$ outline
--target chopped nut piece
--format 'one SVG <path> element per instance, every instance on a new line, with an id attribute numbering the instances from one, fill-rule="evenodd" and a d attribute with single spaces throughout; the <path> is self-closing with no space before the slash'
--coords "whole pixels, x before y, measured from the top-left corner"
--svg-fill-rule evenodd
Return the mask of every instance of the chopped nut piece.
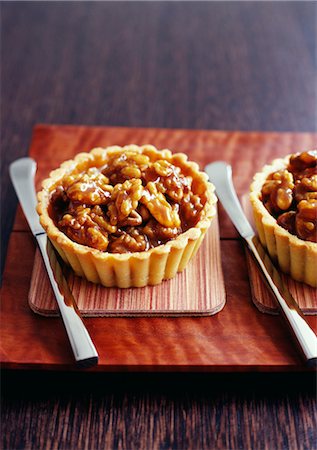
<path id="1" fill-rule="evenodd" d="M 143 231 L 145 235 L 147 235 L 150 240 L 158 243 L 158 245 L 159 245 L 177 237 L 180 233 L 181 232 L 180 228 L 174 227 L 173 228 L 169 227 L 165 227 L 160 224 L 155 220 L 153 219 L 148 222 L 148 224 L 144 227 Z"/>
<path id="2" fill-rule="evenodd" d="M 181 169 L 177 168 L 167 161 L 163 160 L 157 160 L 153 165 L 154 170 L 158 173 L 157 174 L 163 177 L 168 177 L 173 174 L 172 173 L 177 171 L 179 174 L 180 170 Z"/>
<path id="3" fill-rule="evenodd" d="M 295 223 L 296 233 L 301 239 L 314 242 L 317 242 L 317 200 L 312 199 L 310 200 L 304 200 L 300 201 L 297 207 L 298 211 L 296 215 L 296 219 Z"/>
<path id="4" fill-rule="evenodd" d="M 119 237 L 114 237 L 109 245 L 109 250 L 113 253 L 118 253 L 137 252 L 149 250 L 150 246 L 147 236 L 143 234 L 135 228 L 131 227 L 126 230 L 127 231 L 122 231 Z"/>
<path id="5" fill-rule="evenodd" d="M 101 174 L 99 170 L 95 168 L 90 168 L 86 173 L 82 173 L 65 177 L 63 181 L 63 186 L 67 196 L 71 201 L 94 205 L 107 204 L 110 200 L 113 187 L 108 184 L 108 178 Z"/>
<path id="6" fill-rule="evenodd" d="M 304 199 L 316 198 L 317 200 L 317 175 L 313 175 L 311 178 L 304 177 L 300 180 L 296 180 L 294 191 L 295 195 L 295 199 L 297 203 Z"/>
<path id="7" fill-rule="evenodd" d="M 123 183 L 127 180 L 133 178 L 140 178 L 142 173 L 148 166 L 150 162 L 149 157 L 133 150 L 124 152 L 109 159 L 106 165 L 101 168 L 102 173 L 108 177 L 112 185 L 115 185 L 119 183 Z"/>
<path id="8" fill-rule="evenodd" d="M 106 251 L 108 246 L 108 233 L 113 233 L 116 231 L 116 227 L 111 226 L 106 220 L 100 207 L 96 206 L 92 208 L 84 205 L 80 205 L 71 209 L 66 213 L 58 223 L 59 226 L 69 238 L 80 244 L 86 245 L 98 249 L 102 251 Z"/>
<path id="9" fill-rule="evenodd" d="M 154 182 L 149 182 L 146 186 L 142 197 L 140 200 L 148 209 L 153 216 L 158 222 L 164 226 L 169 227 L 180 227 L 180 219 L 178 213 L 167 201 L 162 193 L 158 191 L 156 186 Z"/>
<path id="10" fill-rule="evenodd" d="M 190 226 L 192 226 L 198 221 L 200 212 L 203 208 L 203 205 L 199 196 L 195 195 L 191 191 L 184 196 L 180 205 L 184 219 L 184 222 Z"/>
<path id="11" fill-rule="evenodd" d="M 313 151 L 304 152 L 295 154 L 290 157 L 290 161 L 288 166 L 288 170 L 292 172 L 294 174 L 298 174 L 300 177 L 300 173 L 306 170 L 306 169 L 315 167 L 316 169 L 317 159 L 317 150 L 311 150 Z"/>
<path id="12" fill-rule="evenodd" d="M 293 200 L 293 187 L 294 189 L 293 175 L 287 170 L 281 170 L 272 174 L 267 180 L 264 184 L 262 190 L 263 202 L 267 208 L 271 213 L 279 213 L 288 210 Z"/>
<path id="13" fill-rule="evenodd" d="M 132 180 L 127 180 L 122 184 L 117 184 L 113 190 L 111 198 L 115 203 L 118 213 L 118 221 L 122 220 L 129 216 L 131 212 L 137 208 L 139 200 L 140 200 L 143 194 L 143 190 L 142 181 L 139 179 L 134 179 Z"/>
<path id="14" fill-rule="evenodd" d="M 155 182 L 158 190 L 167 196 L 173 201 L 178 202 L 183 198 L 184 193 L 189 192 L 191 185 L 191 177 L 186 177 L 180 173 L 180 169 L 174 166 L 167 161 L 162 160 L 158 160 L 151 166 L 147 170 L 144 174 L 144 177 L 147 182 Z"/>
<path id="15" fill-rule="evenodd" d="M 141 217 L 143 222 L 146 223 L 149 219 L 150 221 L 151 215 L 149 211 L 144 205 L 140 204 L 139 203 L 137 210 L 138 213 Z"/>

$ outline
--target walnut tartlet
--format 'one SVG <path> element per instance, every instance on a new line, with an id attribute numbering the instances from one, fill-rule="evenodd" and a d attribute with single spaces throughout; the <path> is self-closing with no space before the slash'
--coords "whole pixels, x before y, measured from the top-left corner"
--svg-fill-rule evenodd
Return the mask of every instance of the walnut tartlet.
<path id="1" fill-rule="evenodd" d="M 295 280 L 306 283 L 314 287 L 317 287 L 317 150 L 289 155 L 283 159 L 275 159 L 271 165 L 266 165 L 261 172 L 256 174 L 250 189 L 250 198 L 254 216 L 256 228 L 261 242 L 267 249 L 272 258 L 276 259 L 282 271 L 290 275 Z"/>
<path id="2" fill-rule="evenodd" d="M 150 145 L 139 146 L 130 145 L 123 147 L 96 148 L 89 153 L 80 153 L 72 160 L 66 161 L 43 182 L 42 191 L 38 193 L 38 211 L 41 223 L 56 249 L 65 262 L 71 266 L 76 274 L 96 283 L 109 287 L 115 286 L 124 288 L 154 285 L 173 277 L 185 268 L 190 259 L 195 255 L 211 222 L 216 216 L 216 199 L 213 185 L 209 183 L 207 175 L 199 171 L 198 164 L 187 161 L 187 156 L 181 153 L 173 154 L 167 149 L 160 151 Z"/>

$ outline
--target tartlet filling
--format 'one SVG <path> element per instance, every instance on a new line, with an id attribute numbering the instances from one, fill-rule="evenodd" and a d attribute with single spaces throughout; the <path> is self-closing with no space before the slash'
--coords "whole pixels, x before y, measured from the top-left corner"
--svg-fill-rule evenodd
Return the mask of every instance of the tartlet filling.
<path id="1" fill-rule="evenodd" d="M 151 162 L 150 156 L 131 150 L 118 152 L 110 156 L 102 167 L 89 167 L 85 171 L 75 172 L 65 176 L 51 193 L 49 212 L 56 226 L 72 240 L 80 244 L 111 253 L 125 253 L 146 251 L 173 239 L 190 228 L 195 226 L 198 221 L 206 199 L 194 193 L 192 176 L 182 173 L 181 169 L 163 158 Z"/>
<path id="2" fill-rule="evenodd" d="M 261 199 L 267 209 L 276 219 L 278 224 L 292 234 L 297 236 L 301 239 L 308 241 L 317 242 L 317 150 L 294 154 L 290 158 L 289 163 L 286 168 L 275 172 L 268 176 L 261 190 Z"/>

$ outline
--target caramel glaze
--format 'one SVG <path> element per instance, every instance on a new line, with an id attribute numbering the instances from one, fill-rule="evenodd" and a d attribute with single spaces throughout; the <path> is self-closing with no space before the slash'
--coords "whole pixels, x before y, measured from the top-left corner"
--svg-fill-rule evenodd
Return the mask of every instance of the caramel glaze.
<path id="1" fill-rule="evenodd" d="M 52 192 L 48 212 L 57 227 L 75 242 L 112 253 L 123 253 L 139 251 L 146 251 L 154 247 L 164 244 L 168 241 L 173 239 L 190 228 L 195 226 L 199 219 L 199 213 L 203 207 L 198 197 L 191 192 L 189 178 L 177 175 L 177 189 L 171 190 L 172 197 L 165 192 L 164 200 L 180 219 L 180 225 L 168 227 L 163 225 L 153 217 L 146 205 L 142 203 L 143 197 L 139 201 L 136 209 L 131 212 L 129 216 L 123 220 L 114 219 L 109 208 L 111 196 L 110 191 L 100 192 L 101 187 L 93 181 L 81 185 L 80 190 L 88 197 L 93 198 L 98 194 L 103 200 L 99 206 L 87 203 L 82 203 L 70 198 L 69 191 L 62 186 L 57 186 Z M 148 170 L 142 181 L 143 188 L 150 182 L 157 185 L 161 182 L 163 177 L 158 176 L 154 171 Z M 65 225 L 65 219 L 69 214 L 72 218 L 68 225 Z M 127 201 L 129 196 L 123 191 L 122 201 Z M 107 222 L 107 230 L 105 227 L 98 217 Z M 154 199 L 155 195 L 146 193 L 148 198 Z M 70 222 L 78 221 L 76 226 Z M 86 212 L 86 217 L 81 213 Z"/>

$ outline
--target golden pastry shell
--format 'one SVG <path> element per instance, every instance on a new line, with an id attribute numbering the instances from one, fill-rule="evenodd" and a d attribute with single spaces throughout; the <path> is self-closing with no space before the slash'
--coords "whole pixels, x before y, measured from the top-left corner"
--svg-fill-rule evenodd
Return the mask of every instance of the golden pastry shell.
<path id="1" fill-rule="evenodd" d="M 208 176 L 204 173 L 199 171 L 199 167 L 196 163 L 188 161 L 186 155 L 182 153 L 172 154 L 170 150 L 166 149 L 160 151 L 150 145 L 139 146 L 133 145 L 128 145 L 123 147 L 115 146 L 104 148 L 96 148 L 87 153 L 80 153 L 71 160 L 66 161 L 57 169 L 50 173 L 50 177 L 43 181 L 41 190 L 38 194 L 38 203 L 37 210 L 40 217 L 40 222 L 52 243 L 64 261 L 71 266 L 76 274 L 85 278 L 94 283 L 99 283 L 107 287 L 115 286 L 125 288 L 159 284 L 165 279 L 171 278 L 184 269 L 190 260 L 196 253 L 212 220 L 216 218 L 217 211 L 216 206 L 217 199 L 214 193 L 214 187 L 208 180 Z M 164 159 L 179 167 L 194 178 L 195 192 L 199 195 L 204 194 L 207 199 L 203 209 L 200 214 L 200 220 L 196 225 L 165 244 L 153 248 L 148 251 L 122 254 L 102 252 L 93 248 L 79 244 L 71 240 L 62 232 L 56 226 L 48 213 L 48 209 L 51 193 L 65 175 L 77 171 L 82 171 L 91 166 L 103 166 L 106 157 L 119 151 L 133 150 L 141 153 L 145 152 L 152 159 Z"/>
<path id="2" fill-rule="evenodd" d="M 287 167 L 291 154 L 283 158 L 273 160 L 271 164 L 264 166 L 263 170 L 255 175 L 252 183 L 250 187 L 250 199 L 252 207 L 255 225 L 257 231 L 261 242 L 266 248 L 273 259 L 277 261 L 279 266 L 284 273 L 288 274 L 297 281 L 302 282 L 314 287 L 317 287 L 317 243 L 303 240 L 294 235 L 290 234 L 287 230 L 277 224 L 276 220 L 268 211 L 260 199 L 262 186 L 269 175 L 277 171 Z"/>

